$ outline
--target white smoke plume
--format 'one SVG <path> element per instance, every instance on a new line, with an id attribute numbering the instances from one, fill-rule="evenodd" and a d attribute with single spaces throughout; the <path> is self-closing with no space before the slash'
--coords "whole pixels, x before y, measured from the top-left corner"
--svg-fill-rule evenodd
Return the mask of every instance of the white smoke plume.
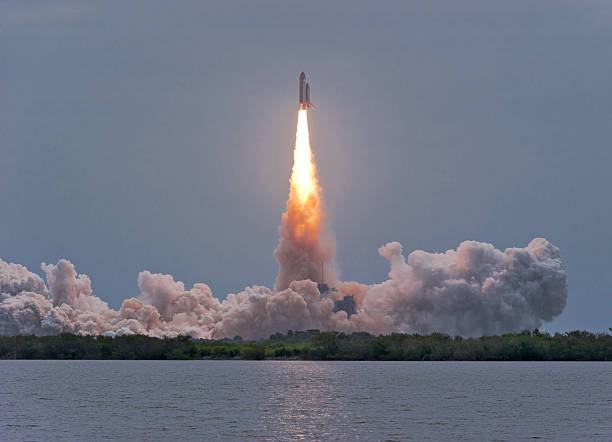
<path id="1" fill-rule="evenodd" d="M 335 250 L 335 239 L 327 230 L 321 231 L 315 240 L 310 243 L 294 237 L 291 229 L 293 221 L 286 213 L 282 220 L 282 224 L 279 229 L 281 237 L 278 245 L 274 252 L 274 256 L 279 264 L 279 272 L 275 284 L 275 290 L 282 290 L 289 287 L 292 281 L 309 279 L 318 282 L 324 282 L 334 285 L 338 283 L 334 262 Z M 321 228 L 327 229 L 326 225 L 323 220 Z"/>
<path id="2" fill-rule="evenodd" d="M 53 306 L 59 306 L 66 304 L 85 312 L 102 313 L 108 309 L 108 304 L 99 299 L 98 297 L 92 296 L 91 281 L 87 275 L 78 275 L 73 264 L 69 260 L 62 259 L 55 265 L 48 264 L 43 263 L 40 268 L 46 273 L 46 277 L 53 300 Z"/>
<path id="3" fill-rule="evenodd" d="M 319 293 L 316 283 L 309 280 L 293 281 L 284 290 L 274 291 L 261 286 L 248 287 L 238 294 L 229 294 L 225 300 L 215 298 L 207 284 L 196 284 L 188 290 L 171 276 L 143 271 L 138 275 L 139 297 L 125 300 L 118 311 L 108 308 L 107 304 L 92 294 L 91 281 L 86 275 L 78 275 L 72 263 L 64 259 L 53 265 L 42 264 L 47 282 L 21 265 L 0 261 L 0 334 L 54 334 L 62 332 L 111 335 L 144 334 L 156 337 L 186 335 L 198 338 L 217 338 L 241 336 L 247 339 L 265 338 L 273 333 L 304 329 L 359 331 L 381 334 L 396 332 L 421 333 L 443 332 L 451 335 L 472 336 L 505 333 L 537 328 L 561 314 L 566 304 L 568 288 L 559 249 L 544 239 L 536 238 L 526 248 L 511 248 L 502 252 L 489 244 L 472 241 L 462 242 L 457 249 L 442 253 L 412 252 L 405 260 L 400 243 L 392 242 L 380 248 L 379 253 L 390 262 L 389 280 L 372 286 L 351 282 L 338 283 L 331 297 L 353 294 L 359 311 L 348 319 L 345 311 L 334 312 L 334 299 Z"/>
<path id="4" fill-rule="evenodd" d="M 0 259 L 0 293 L 14 296 L 22 292 L 33 292 L 48 296 L 48 290 L 42 278 L 36 274 L 29 272 L 27 268 L 18 264 L 8 263 Z"/>

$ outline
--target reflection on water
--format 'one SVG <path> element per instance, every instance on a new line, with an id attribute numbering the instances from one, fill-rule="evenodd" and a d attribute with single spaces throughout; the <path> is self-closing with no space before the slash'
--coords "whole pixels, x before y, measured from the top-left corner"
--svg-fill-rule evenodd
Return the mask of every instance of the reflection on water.
<path id="1" fill-rule="evenodd" d="M 231 439 L 298 440 L 325 439 L 348 440 L 358 438 L 369 440 L 430 438 L 435 440 L 484 439 L 513 440 L 532 437 L 550 439 L 612 439 L 612 366 L 608 363 L 501 363 L 235 361 L 0 361 L 1 384 L 0 391 L 0 439 L 121 439 L 126 440 L 193 439 Z"/>
<path id="2" fill-rule="evenodd" d="M 357 387 L 350 384 L 345 385 L 342 392 L 334 388 L 334 383 L 345 374 L 336 366 L 317 362 L 311 363 L 282 362 L 271 366 L 270 375 L 274 381 L 267 391 L 262 414 L 255 431 L 258 434 L 267 434 L 269 426 L 278 429 L 277 435 L 291 435 L 296 439 L 308 439 L 314 434 L 324 438 L 332 438 L 336 431 L 338 435 L 349 434 L 344 427 L 350 426 L 351 419 L 342 403 L 346 396 L 353 396 Z"/>

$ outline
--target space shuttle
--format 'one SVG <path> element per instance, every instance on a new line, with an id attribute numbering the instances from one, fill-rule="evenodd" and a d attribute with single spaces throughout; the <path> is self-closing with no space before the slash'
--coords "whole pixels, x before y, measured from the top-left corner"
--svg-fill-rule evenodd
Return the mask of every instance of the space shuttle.
<path id="1" fill-rule="evenodd" d="M 314 107 L 310 101 L 310 89 L 309 85 L 306 81 L 306 76 L 304 72 L 301 72 L 299 79 L 299 110 L 306 110 Z"/>

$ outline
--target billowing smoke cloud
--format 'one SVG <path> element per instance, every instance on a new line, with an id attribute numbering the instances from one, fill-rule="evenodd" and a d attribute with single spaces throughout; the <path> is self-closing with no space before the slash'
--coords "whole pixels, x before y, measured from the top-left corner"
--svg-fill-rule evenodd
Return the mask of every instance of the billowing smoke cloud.
<path id="1" fill-rule="evenodd" d="M 108 309 L 108 304 L 99 299 L 98 297 L 92 296 L 91 281 L 87 275 L 78 275 L 73 264 L 69 260 L 62 259 L 55 265 L 48 265 L 44 263 L 40 266 L 45 273 L 53 299 L 53 306 L 59 306 L 66 304 L 82 311 L 96 313 L 102 313 Z"/>
<path id="2" fill-rule="evenodd" d="M 320 330 L 365 331 L 376 334 L 398 332 L 421 333 L 441 332 L 453 335 L 473 336 L 511 332 L 535 328 L 561 314 L 566 304 L 567 294 L 566 276 L 558 248 L 541 238 L 536 238 L 526 248 L 510 248 L 503 252 L 486 243 L 465 241 L 455 250 L 434 254 L 415 250 L 405 260 L 400 243 L 392 242 L 380 248 L 379 253 L 390 262 L 389 280 L 372 286 L 351 282 L 337 283 L 337 291 L 323 297 L 312 280 L 292 281 L 286 289 L 275 291 L 259 286 L 249 287 L 237 294 L 229 294 L 225 300 L 215 298 L 207 284 L 196 284 L 188 290 L 171 276 L 143 271 L 138 275 L 139 297 L 125 300 L 118 311 L 108 308 L 107 304 L 92 294 L 91 282 L 86 275 L 79 275 L 70 261 L 61 260 L 55 265 L 42 264 L 48 284 L 22 266 L 0 261 L 0 334 L 53 334 L 63 332 L 83 334 L 146 334 L 152 336 L 188 335 L 199 338 L 218 338 L 240 336 L 249 339 L 264 338 L 275 332 L 315 328 Z M 359 312 L 348 319 L 344 311 L 334 312 L 334 299 L 350 294 L 355 296 Z"/>
<path id="3" fill-rule="evenodd" d="M 52 303 L 48 299 L 48 290 L 43 280 L 37 275 L 28 271 L 26 267 L 16 264 L 8 263 L 0 259 L 0 334 L 42 334 L 42 320 L 52 307 Z"/>
<path id="4" fill-rule="evenodd" d="M 566 305 L 567 293 L 567 282 L 559 250 L 544 239 L 538 238 L 531 241 L 526 248 L 511 248 L 502 253 L 489 244 L 472 241 L 462 242 L 457 249 L 438 254 L 417 251 L 410 253 L 407 262 L 402 254 L 402 246 L 395 241 L 379 248 L 379 253 L 391 263 L 390 280 L 369 288 L 362 304 L 364 315 L 359 316 L 360 328 L 381 333 L 390 333 L 396 331 L 425 333 L 442 332 L 454 335 L 475 336 L 533 329 L 561 314 Z"/>
<path id="5" fill-rule="evenodd" d="M 41 294 L 47 296 L 48 292 L 47 288 L 42 278 L 36 274 L 29 272 L 27 268 L 21 265 L 17 264 L 8 263 L 0 259 L 0 293 L 13 296 L 23 292 L 32 292 Z"/>

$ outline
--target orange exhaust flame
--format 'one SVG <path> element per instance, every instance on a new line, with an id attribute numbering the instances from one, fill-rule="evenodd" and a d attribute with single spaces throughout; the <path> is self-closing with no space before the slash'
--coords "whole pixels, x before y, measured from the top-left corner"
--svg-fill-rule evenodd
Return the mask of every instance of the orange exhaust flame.
<path id="1" fill-rule="evenodd" d="M 314 160 L 310 145 L 307 109 L 299 110 L 294 155 L 294 161 L 290 183 L 290 190 L 286 211 L 283 215 L 280 229 L 281 241 L 274 254 L 280 265 L 280 270 L 275 286 L 276 290 L 282 290 L 288 287 L 291 281 L 309 279 L 313 281 L 322 282 L 321 265 L 327 263 L 325 270 L 325 279 L 335 279 L 335 272 L 328 262 L 333 259 L 335 248 L 335 243 L 332 236 L 327 232 L 320 186 L 318 182 Z"/>
<path id="2" fill-rule="evenodd" d="M 290 238 L 306 246 L 312 244 L 318 240 L 322 214 L 320 191 L 316 174 L 316 170 L 310 145 L 308 123 L 306 110 L 299 110 L 294 154 L 294 162 L 292 171 L 290 193 L 285 216 L 291 220 L 288 224 L 291 228 L 287 233 Z"/>

